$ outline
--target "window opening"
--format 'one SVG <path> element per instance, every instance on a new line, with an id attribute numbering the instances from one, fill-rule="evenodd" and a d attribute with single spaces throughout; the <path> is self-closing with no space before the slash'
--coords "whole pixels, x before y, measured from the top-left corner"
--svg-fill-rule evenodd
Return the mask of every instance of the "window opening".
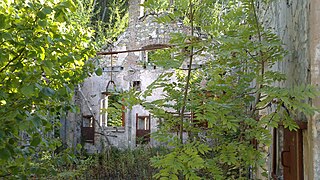
<path id="1" fill-rule="evenodd" d="M 148 144 L 150 141 L 150 123 L 151 119 L 150 115 L 148 116 L 139 116 L 137 112 L 136 117 L 136 144 Z"/>
<path id="2" fill-rule="evenodd" d="M 136 91 L 141 91 L 141 81 L 133 81 L 132 86 Z"/>
<path id="3" fill-rule="evenodd" d="M 125 125 L 125 111 L 124 113 L 125 108 L 123 104 L 122 106 L 121 100 L 122 102 L 123 100 L 119 94 L 103 94 L 104 98 L 102 100 L 101 98 L 100 107 L 100 125 L 106 127 L 124 127 Z"/>
<path id="4" fill-rule="evenodd" d="M 141 5 L 146 1 L 144 0 L 140 0 L 140 11 L 139 18 L 142 18 L 145 14 L 145 7 Z"/>
<path id="5" fill-rule="evenodd" d="M 144 117 L 140 117 L 142 116 L 138 117 L 138 122 L 137 129 L 140 130 L 148 130 L 150 129 L 149 124 L 149 118 L 148 116 Z"/>
<path id="6" fill-rule="evenodd" d="M 151 57 L 152 57 L 154 53 L 155 55 L 155 51 L 141 51 L 140 55 L 141 63 L 142 61 L 145 69 L 148 65 L 150 68 L 150 66 L 154 69 L 156 69 L 156 67 L 152 61 Z"/>
<path id="7" fill-rule="evenodd" d="M 105 92 L 102 92 L 102 97 L 100 101 L 100 125 L 104 127 L 108 126 L 111 127 L 123 127 L 125 124 L 125 115 L 124 111 L 125 107 L 122 105 L 121 101 L 123 101 L 124 100 L 120 98 L 122 97 L 117 93 L 116 88 L 115 82 L 114 82 L 112 77 L 113 75 L 112 70 L 110 73 L 110 81 L 108 81 Z M 113 68 L 112 59 L 112 54 L 111 57 L 111 69 Z"/>
<path id="8" fill-rule="evenodd" d="M 110 95 L 108 99 L 108 103 L 109 105 L 107 109 L 108 116 L 107 121 L 107 126 L 115 127 L 119 127 L 124 126 L 124 114 L 123 110 L 124 108 L 120 103 L 121 99 L 120 99 L 121 97 L 117 95 Z"/>

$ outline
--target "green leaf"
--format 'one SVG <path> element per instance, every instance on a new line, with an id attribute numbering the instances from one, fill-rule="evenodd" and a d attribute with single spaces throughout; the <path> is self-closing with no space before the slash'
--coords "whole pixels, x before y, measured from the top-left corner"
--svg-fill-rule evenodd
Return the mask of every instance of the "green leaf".
<path id="1" fill-rule="evenodd" d="M 97 68 L 95 72 L 97 76 L 101 76 L 103 71 L 102 68 L 98 68 L 98 70 Z"/>
<path id="2" fill-rule="evenodd" d="M 41 91 L 44 95 L 49 96 L 49 97 L 54 95 L 55 93 L 56 92 L 52 89 L 48 87 L 44 87 Z"/>
<path id="3" fill-rule="evenodd" d="M 41 19 L 45 19 L 46 18 L 46 14 L 42 11 L 39 11 L 37 14 L 37 16 Z"/>
<path id="4" fill-rule="evenodd" d="M 9 150 L 5 148 L 1 148 L 3 149 L 0 149 L 0 159 L 7 160 L 10 158 L 11 154 Z"/>
<path id="5" fill-rule="evenodd" d="M 262 172 L 261 175 L 266 178 L 268 178 L 268 173 L 266 172 Z"/>
<path id="6" fill-rule="evenodd" d="M 5 40 L 12 40 L 13 38 L 11 33 L 5 32 L 6 33 L 1 33 L 1 37 Z"/>
<path id="7" fill-rule="evenodd" d="M 42 139 L 40 136 L 37 135 L 33 137 L 31 142 L 30 145 L 30 146 L 34 146 L 35 147 L 39 145 Z"/>
<path id="8" fill-rule="evenodd" d="M 40 117 L 38 116 L 36 116 L 32 118 L 32 121 L 35 127 L 40 127 L 42 123 L 42 121 Z"/>
<path id="9" fill-rule="evenodd" d="M 40 46 L 40 48 L 41 52 L 38 52 L 41 60 L 44 60 L 45 58 L 45 49 L 44 48 Z"/>
<path id="10" fill-rule="evenodd" d="M 31 97 L 34 93 L 35 89 L 34 85 L 25 85 L 27 86 L 23 86 L 21 89 L 21 93 L 27 97 Z"/>
<path id="11" fill-rule="evenodd" d="M 0 29 L 6 29 L 9 25 L 9 23 L 7 21 L 7 16 L 3 14 L 0 14 Z"/>
<path id="12" fill-rule="evenodd" d="M 47 21 L 45 20 L 38 20 L 38 22 L 39 26 L 44 27 L 48 26 L 47 25 Z"/>
<path id="13" fill-rule="evenodd" d="M 44 7 L 41 11 L 42 12 L 45 14 L 50 14 L 52 12 L 52 8 L 48 7 Z"/>

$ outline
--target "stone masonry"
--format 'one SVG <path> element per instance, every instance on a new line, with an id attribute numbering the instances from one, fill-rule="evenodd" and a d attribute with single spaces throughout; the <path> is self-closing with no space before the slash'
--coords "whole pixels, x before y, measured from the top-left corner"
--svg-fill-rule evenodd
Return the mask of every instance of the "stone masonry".
<path id="1" fill-rule="evenodd" d="M 143 51 L 137 51 L 114 54 L 115 55 L 100 56 L 100 65 L 104 70 L 102 76 L 91 76 L 81 85 L 76 94 L 75 99 L 76 103 L 80 105 L 80 114 L 75 114 L 69 113 L 68 120 L 64 124 L 70 128 L 66 129 L 65 136 L 69 146 L 74 146 L 81 141 L 81 125 L 83 116 L 93 115 L 97 125 L 95 127 L 95 143 L 85 143 L 85 148 L 90 152 L 100 152 L 106 147 L 111 145 L 121 148 L 132 148 L 136 147 L 136 114 L 143 116 L 148 116 L 151 114 L 141 106 L 137 105 L 125 112 L 125 126 L 116 128 L 112 127 L 103 127 L 102 129 L 98 127 L 100 115 L 100 100 L 103 95 L 101 94 L 106 88 L 107 82 L 111 80 L 111 74 L 117 88 L 127 90 L 132 87 L 134 81 L 141 81 L 141 91 L 143 91 L 165 70 L 144 62 L 143 55 Z M 287 81 L 276 85 L 293 88 L 297 85 L 306 84 L 312 84 L 318 87 L 320 83 L 320 0 L 281 0 L 272 2 L 266 9 L 261 9 L 260 18 L 264 23 L 265 27 L 270 29 L 278 35 L 284 44 L 289 53 L 284 61 L 275 65 L 274 69 L 278 70 L 284 73 L 289 77 Z M 129 0 L 129 26 L 114 45 L 103 51 L 125 51 L 160 45 L 167 45 L 169 40 L 169 34 L 173 32 L 181 31 L 188 32 L 177 24 L 166 26 L 155 23 L 151 17 L 140 11 L 145 11 L 140 6 L 141 0 Z M 308 121 L 307 129 L 303 130 L 303 165 L 304 179 L 309 180 L 316 180 L 320 179 L 320 114 L 318 113 L 311 117 L 299 117 L 304 121 Z M 156 131 L 157 121 L 151 116 L 151 133 Z M 162 91 L 155 91 L 149 100 L 160 98 Z M 320 107 L 320 97 L 309 102 L 316 107 Z M 271 160 L 267 160 L 267 166 L 269 169 L 269 177 L 271 180 Z M 280 131 L 278 138 L 280 142 L 284 138 Z M 156 145 L 157 143 L 151 139 L 149 145 Z M 274 154 L 270 151 L 270 158 Z M 280 179 L 284 177 L 279 174 Z M 282 147 L 280 145 L 279 154 Z"/>
<path id="2" fill-rule="evenodd" d="M 145 61 L 145 50 L 130 52 L 130 50 L 137 50 L 152 47 L 162 47 L 168 44 L 170 33 L 175 32 L 189 32 L 179 24 L 165 25 L 161 25 L 155 22 L 153 18 L 146 13 L 139 12 L 144 11 L 140 4 L 140 0 L 129 0 L 129 25 L 127 29 L 112 46 L 102 51 L 109 52 L 117 52 L 122 51 L 123 53 L 99 56 L 99 66 L 103 68 L 103 72 L 102 76 L 93 75 L 85 80 L 78 89 L 75 98 L 76 103 L 80 106 L 80 114 L 75 114 L 69 113 L 70 127 L 67 134 L 69 144 L 74 146 L 81 141 L 81 127 L 83 116 L 88 116 L 93 115 L 95 120 L 95 137 L 94 143 L 85 143 L 85 148 L 90 152 L 101 152 L 104 148 L 112 146 L 120 148 L 132 148 L 136 147 L 136 115 L 143 116 L 148 116 L 151 114 L 138 104 L 131 109 L 127 109 L 125 113 L 125 123 L 124 127 L 103 127 L 99 126 L 100 110 L 100 102 L 103 95 L 102 92 L 106 90 L 107 83 L 111 80 L 111 76 L 118 90 L 128 90 L 132 87 L 134 82 L 138 81 L 141 82 L 140 87 L 142 91 L 146 90 L 147 86 L 156 80 L 160 74 L 173 70 L 164 70 Z M 151 97 L 147 97 L 147 100 L 155 100 L 162 96 L 161 90 L 155 90 Z M 156 119 L 151 116 L 150 125 L 151 133 L 155 131 L 158 123 Z M 153 146 L 158 143 L 151 139 L 149 145 Z"/>

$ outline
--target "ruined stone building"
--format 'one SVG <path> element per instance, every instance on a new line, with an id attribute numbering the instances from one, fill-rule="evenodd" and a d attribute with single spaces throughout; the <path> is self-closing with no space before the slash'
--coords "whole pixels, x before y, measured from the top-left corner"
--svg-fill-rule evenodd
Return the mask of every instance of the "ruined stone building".
<path id="1" fill-rule="evenodd" d="M 117 112 L 118 117 L 121 117 L 121 122 L 110 122 L 111 114 L 100 110 L 111 106 L 111 101 L 118 101 L 115 91 L 128 90 L 133 87 L 138 91 L 145 91 L 148 85 L 155 81 L 162 72 L 166 71 L 161 68 L 154 65 L 150 60 L 147 54 L 154 50 L 168 47 L 170 33 L 180 31 L 188 31 L 179 24 L 174 24 L 170 26 L 161 25 L 154 22 L 154 19 L 146 14 L 144 8 L 140 6 L 141 0 L 129 0 L 129 25 L 127 29 L 112 46 L 105 50 L 107 54 L 99 56 L 100 66 L 103 70 L 102 76 L 98 76 L 94 75 L 88 78 L 84 83 L 80 85 L 76 93 L 75 101 L 80 107 L 80 114 L 69 114 L 69 120 L 65 126 L 70 128 L 65 128 L 65 138 L 70 146 L 83 142 L 88 152 L 100 152 L 104 147 L 133 148 L 140 144 L 144 144 L 155 145 L 154 140 L 150 138 L 150 133 L 156 131 L 157 120 L 147 111 L 140 105 L 133 106 L 133 109 L 123 109 L 127 107 L 120 107 L 126 112 Z M 159 91 L 152 94 L 149 100 L 154 100 L 160 97 L 162 92 Z M 113 91 L 111 95 L 108 91 Z"/>
<path id="2" fill-rule="evenodd" d="M 148 143 L 152 145 L 156 145 L 153 139 L 145 135 L 156 131 L 157 119 L 153 118 L 151 114 L 142 107 L 138 105 L 121 114 L 122 121 L 115 125 L 108 125 L 106 115 L 99 111 L 109 103 L 105 100 L 106 94 L 106 87 L 108 83 L 110 87 L 115 85 L 117 89 L 127 90 L 132 87 L 140 91 L 144 91 L 148 85 L 155 81 L 163 69 L 156 67 L 148 59 L 148 51 L 159 48 L 165 48 L 168 44 L 170 31 L 187 31 L 177 24 L 170 26 L 160 25 L 152 21 L 151 17 L 145 15 L 143 7 L 139 6 L 141 0 L 129 0 L 129 25 L 126 31 L 119 37 L 117 42 L 107 50 L 115 53 L 100 57 L 102 61 L 103 72 L 102 76 L 93 76 L 89 78 L 80 86 L 75 98 L 76 103 L 80 105 L 80 114 L 69 114 L 69 120 L 66 125 L 66 141 L 71 145 L 84 141 L 86 149 L 90 152 L 99 152 L 106 144 L 122 148 L 133 148 L 140 143 Z M 274 67 L 274 68 L 288 75 L 288 80 L 279 86 L 292 87 L 303 84 L 311 84 L 319 87 L 320 79 L 320 0 L 281 0 L 272 2 L 264 15 L 260 16 L 266 27 L 270 28 L 280 37 L 289 53 L 285 60 Z M 292 180 L 297 179 L 316 180 L 320 179 L 320 117 L 318 113 L 312 117 L 297 119 L 300 129 L 296 132 L 291 132 L 281 127 L 271 130 L 273 135 L 273 143 L 269 150 L 269 156 L 267 163 L 270 179 L 283 179 Z M 314 106 L 320 107 L 320 97 L 311 101 Z M 161 92 L 155 92 L 151 98 L 161 97 Z"/>

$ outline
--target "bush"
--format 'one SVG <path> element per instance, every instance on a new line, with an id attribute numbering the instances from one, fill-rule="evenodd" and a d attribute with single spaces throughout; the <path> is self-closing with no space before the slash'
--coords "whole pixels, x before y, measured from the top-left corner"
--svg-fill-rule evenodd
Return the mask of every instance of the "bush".
<path id="1" fill-rule="evenodd" d="M 135 149 L 129 149 L 123 150 L 115 148 L 111 148 L 100 154 L 87 155 L 81 160 L 76 161 L 78 164 L 73 164 L 71 168 L 60 168 L 60 172 L 58 174 L 58 178 L 63 179 L 68 179 L 72 178 L 79 179 L 152 179 L 152 177 L 157 171 L 155 168 L 151 166 L 150 158 L 156 156 L 165 154 L 167 152 L 167 148 L 159 147 L 154 148 L 150 147 L 140 147 Z M 71 166 L 64 166 L 67 167 L 71 167 Z"/>

